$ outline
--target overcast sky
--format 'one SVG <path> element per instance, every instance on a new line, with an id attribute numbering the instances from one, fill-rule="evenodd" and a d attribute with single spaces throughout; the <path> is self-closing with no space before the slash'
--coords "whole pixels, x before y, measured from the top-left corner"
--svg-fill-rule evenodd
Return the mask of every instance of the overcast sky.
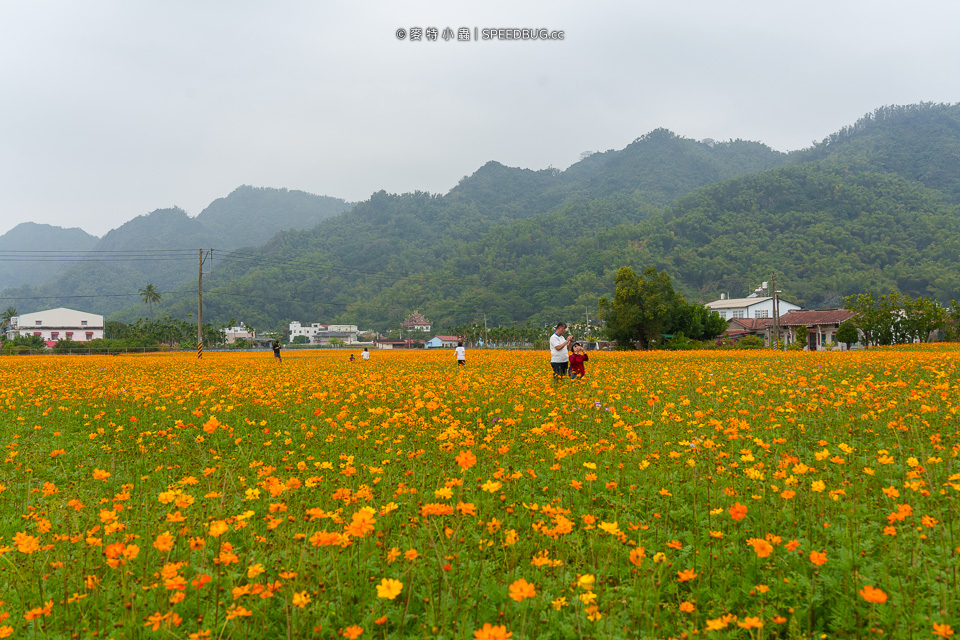
<path id="1" fill-rule="evenodd" d="M 0 234 L 25 221 L 80 227 L 97 235 L 156 208 L 179 206 L 192 215 L 242 184 L 289 188 L 361 201 L 377 190 L 446 192 L 488 160 L 525 168 L 568 167 L 584 152 L 621 148 L 654 128 L 665 127 L 687 138 L 751 139 L 785 151 L 805 147 L 884 104 L 960 101 L 956 65 L 960 57 L 960 3 L 953 0 L 911 2 L 678 0 L 657 2 L 560 1 L 406 2 L 242 1 L 0 0 Z M 563 30 L 563 41 L 473 41 L 473 27 Z M 471 42 L 397 39 L 398 28 L 471 28 Z"/>

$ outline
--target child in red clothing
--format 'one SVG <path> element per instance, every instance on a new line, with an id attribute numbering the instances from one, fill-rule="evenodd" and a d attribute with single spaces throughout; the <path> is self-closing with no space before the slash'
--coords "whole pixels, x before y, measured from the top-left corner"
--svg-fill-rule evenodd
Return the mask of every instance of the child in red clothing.
<path id="1" fill-rule="evenodd" d="M 571 378 L 575 379 L 585 377 L 585 369 L 584 362 L 588 361 L 589 357 L 582 345 L 578 342 L 573 345 L 573 350 L 569 357 L 569 374 Z"/>

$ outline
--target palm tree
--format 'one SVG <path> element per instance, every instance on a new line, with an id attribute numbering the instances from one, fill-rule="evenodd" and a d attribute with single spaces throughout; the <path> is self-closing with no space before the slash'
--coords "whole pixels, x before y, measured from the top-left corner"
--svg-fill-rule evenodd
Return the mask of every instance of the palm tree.
<path id="1" fill-rule="evenodd" d="M 4 333 L 12 320 L 12 318 L 18 316 L 18 310 L 11 306 L 2 314 L 0 314 L 0 334 Z"/>
<path id="2" fill-rule="evenodd" d="M 155 303 L 159 303 L 161 299 L 161 294 L 153 284 L 147 284 L 145 288 L 137 290 L 143 302 L 148 305 L 151 315 L 151 319 L 153 319 L 152 305 Z"/>

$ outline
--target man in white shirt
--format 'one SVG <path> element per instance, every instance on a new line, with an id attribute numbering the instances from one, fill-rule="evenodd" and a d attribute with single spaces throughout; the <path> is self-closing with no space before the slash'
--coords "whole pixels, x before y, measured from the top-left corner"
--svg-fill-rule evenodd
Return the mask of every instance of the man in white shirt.
<path id="1" fill-rule="evenodd" d="M 569 356 L 567 347 L 574 339 L 573 335 L 568 336 L 565 340 L 563 337 L 567 330 L 567 324 L 561 321 L 557 326 L 555 332 L 550 338 L 549 342 L 551 355 L 551 364 L 555 377 L 566 377 L 569 364 Z"/>
<path id="2" fill-rule="evenodd" d="M 462 341 L 458 341 L 458 344 L 455 351 L 456 358 L 459 366 L 465 366 L 465 349 Z"/>

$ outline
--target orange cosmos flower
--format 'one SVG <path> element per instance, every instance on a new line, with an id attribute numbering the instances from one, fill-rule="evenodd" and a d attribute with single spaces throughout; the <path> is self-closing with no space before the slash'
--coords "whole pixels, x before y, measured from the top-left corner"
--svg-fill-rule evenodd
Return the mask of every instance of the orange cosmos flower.
<path id="1" fill-rule="evenodd" d="M 745 518 L 749 509 L 744 505 L 738 502 L 734 502 L 736 503 L 729 509 L 729 514 L 735 521 L 739 521 Z"/>
<path id="2" fill-rule="evenodd" d="M 809 557 L 811 562 L 817 566 L 821 566 L 827 562 L 827 557 L 825 552 L 812 551 Z"/>
<path id="3" fill-rule="evenodd" d="M 505 626 L 501 625 L 495 626 L 489 623 L 485 623 L 482 628 L 474 631 L 474 640 L 510 640 L 512 637 L 512 632 L 508 632 Z"/>
<path id="4" fill-rule="evenodd" d="M 53 600 L 45 602 L 44 606 L 31 609 L 27 611 L 24 615 L 25 620 L 29 621 L 42 616 L 47 617 L 51 616 L 53 605 Z"/>
<path id="5" fill-rule="evenodd" d="M 510 585 L 509 590 L 509 597 L 520 603 L 525 599 L 534 597 L 536 593 L 534 585 L 521 578 Z"/>
<path id="6" fill-rule="evenodd" d="M 770 543 L 762 539 L 752 538 L 747 540 L 747 544 L 752 546 L 757 556 L 761 558 L 766 558 L 772 553 L 773 547 Z"/>
<path id="7" fill-rule="evenodd" d="M 677 577 L 678 582 L 684 582 L 689 581 L 695 579 L 698 575 L 693 569 L 687 569 L 689 570 L 678 571 L 677 573 L 678 579 Z"/>
<path id="8" fill-rule="evenodd" d="M 933 623 L 933 635 L 945 638 L 947 638 L 953 635 L 954 631 L 949 624 Z"/>
<path id="9" fill-rule="evenodd" d="M 351 522 L 345 529 L 345 534 L 355 537 L 364 537 L 375 529 L 374 524 L 376 520 L 373 516 L 376 512 L 368 507 L 363 507 L 353 514 Z"/>
<path id="10" fill-rule="evenodd" d="M 214 432 L 221 424 L 217 418 L 212 415 L 205 423 L 203 426 L 203 431 L 209 434 Z"/>
<path id="11" fill-rule="evenodd" d="M 174 538 L 167 530 L 159 535 L 153 543 L 154 548 L 161 552 L 167 552 L 171 550 L 174 545 Z"/>
<path id="12" fill-rule="evenodd" d="M 13 537 L 13 541 L 20 552 L 28 555 L 40 549 L 39 539 L 24 532 L 19 532 Z"/>
<path id="13" fill-rule="evenodd" d="M 759 617 L 745 617 L 742 622 L 737 622 L 738 626 L 744 629 L 762 628 L 763 624 Z"/>
<path id="14" fill-rule="evenodd" d="M 679 606 L 680 611 L 687 613 L 692 613 L 696 608 L 694 604 L 688 601 L 683 601 Z"/>
<path id="15" fill-rule="evenodd" d="M 883 591 L 870 585 L 868 585 L 857 592 L 868 602 L 882 604 L 886 602 L 888 598 L 887 594 Z"/>
<path id="16" fill-rule="evenodd" d="M 292 601 L 293 605 L 301 609 L 311 602 L 311 598 L 307 591 L 294 592 Z"/>
<path id="17" fill-rule="evenodd" d="M 225 521 L 221 520 L 216 520 L 210 523 L 208 532 L 211 537 L 218 537 L 225 533 L 229 530 L 229 525 Z"/>
<path id="18" fill-rule="evenodd" d="M 111 473 L 101 469 L 95 468 L 93 472 L 93 478 L 96 480 L 107 480 L 112 475 Z"/>
<path id="19" fill-rule="evenodd" d="M 364 633 L 364 629 L 357 625 L 351 625 L 343 630 L 343 637 L 349 640 L 354 640 Z"/>
<path id="20" fill-rule="evenodd" d="M 629 561 L 633 564 L 637 566 L 641 566 L 642 561 L 645 557 L 645 551 L 644 547 L 639 546 L 632 549 L 629 556 Z"/>
<path id="21" fill-rule="evenodd" d="M 472 467 L 477 463 L 477 459 L 472 452 L 472 450 L 467 450 L 465 451 L 461 450 L 459 455 L 454 458 L 463 471 L 465 471 Z"/>
<path id="22" fill-rule="evenodd" d="M 402 592 L 403 584 L 401 581 L 394 579 L 383 578 L 380 584 L 376 588 L 378 597 L 386 599 L 393 600 Z"/>

